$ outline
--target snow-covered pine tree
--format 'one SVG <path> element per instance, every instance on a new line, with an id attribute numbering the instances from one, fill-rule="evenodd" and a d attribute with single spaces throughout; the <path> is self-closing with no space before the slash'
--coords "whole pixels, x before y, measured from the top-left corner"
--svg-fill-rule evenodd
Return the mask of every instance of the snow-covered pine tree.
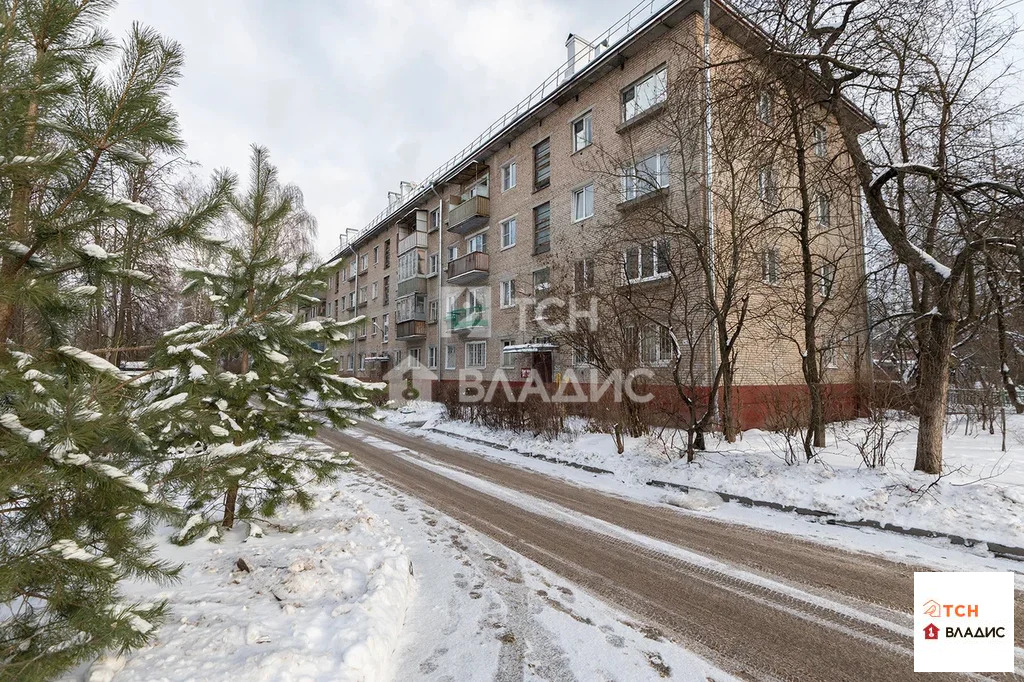
<path id="1" fill-rule="evenodd" d="M 176 151 L 181 145 L 166 92 L 177 80 L 183 56 L 178 45 L 137 26 L 119 47 L 101 29 L 109 1 L 27 0 L 0 3 L 0 266 L 0 614 L 0 679 L 42 680 L 105 650 L 133 647 L 145 641 L 162 606 L 125 603 L 117 588 L 124 578 L 168 578 L 175 568 L 154 559 L 147 541 L 152 523 L 175 512 L 149 490 L 165 456 L 156 437 L 174 410 L 196 410 L 189 394 L 171 398 L 157 409 L 144 405 L 148 389 L 96 354 L 69 343 L 85 322 L 95 290 L 90 281 L 140 278 L 93 240 L 98 231 L 113 218 L 153 221 L 152 240 L 200 243 L 206 227 L 222 212 L 229 185 L 223 178 L 195 204 L 174 215 L 156 216 L 150 207 L 116 194 L 110 173 L 148 163 L 141 150 Z M 100 67 L 112 52 L 121 58 L 113 70 Z"/>
<path id="2" fill-rule="evenodd" d="M 168 430 L 167 439 L 182 453 L 167 475 L 168 485 L 177 485 L 193 516 L 178 537 L 186 542 L 201 534 L 214 539 L 218 534 L 217 523 L 231 529 L 239 519 L 254 523 L 273 514 L 280 503 L 310 504 L 307 483 L 329 479 L 348 463 L 347 456 L 330 454 L 308 441 L 324 423 L 340 428 L 350 425 L 354 416 L 373 410 L 367 399 L 383 386 L 338 376 L 333 349 L 349 340 L 345 329 L 360 320 L 342 322 L 327 318 L 305 320 L 300 311 L 319 300 L 316 295 L 326 288 L 326 275 L 303 247 L 313 227 L 296 187 L 281 185 L 265 148 L 253 146 L 248 190 L 232 196 L 231 238 L 217 267 L 185 270 L 187 294 L 207 297 L 214 315 L 205 323 L 193 322 L 166 333 L 153 359 L 159 367 L 177 365 L 177 375 L 160 380 L 162 396 L 187 391 L 201 400 L 206 409 Z"/>

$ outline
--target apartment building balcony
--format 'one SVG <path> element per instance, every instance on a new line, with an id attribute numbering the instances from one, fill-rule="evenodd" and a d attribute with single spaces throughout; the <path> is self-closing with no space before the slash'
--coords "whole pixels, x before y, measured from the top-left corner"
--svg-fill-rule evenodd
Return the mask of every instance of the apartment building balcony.
<path id="1" fill-rule="evenodd" d="M 398 282 L 397 287 L 397 294 L 396 298 L 401 298 L 415 294 L 427 294 L 427 276 L 420 274 Z"/>
<path id="2" fill-rule="evenodd" d="M 451 261 L 447 264 L 447 278 L 450 283 L 457 284 L 468 284 L 485 280 L 489 274 L 489 255 L 484 252 L 472 252 Z"/>
<path id="3" fill-rule="evenodd" d="M 449 207 L 449 224 L 448 231 L 464 235 L 485 225 L 489 219 L 489 200 L 487 196 L 475 195 L 457 205 Z"/>
<path id="4" fill-rule="evenodd" d="M 426 338 L 427 329 L 425 320 L 419 320 L 413 319 L 397 323 L 395 332 L 397 340 L 411 340 Z"/>
<path id="5" fill-rule="evenodd" d="M 481 306 L 473 306 L 468 308 L 454 309 L 448 313 L 448 322 L 450 331 L 457 333 L 468 332 L 478 328 L 487 327 L 489 323 L 486 314 L 486 310 Z"/>
<path id="6" fill-rule="evenodd" d="M 428 245 L 428 236 L 426 232 L 416 231 L 411 233 L 407 236 L 399 240 L 398 245 L 398 252 L 399 256 L 411 250 L 418 248 L 426 249 Z"/>
<path id="7" fill-rule="evenodd" d="M 400 299 L 396 303 L 396 321 L 400 323 L 414 320 L 419 321 L 426 321 L 426 297 L 418 294 Z"/>

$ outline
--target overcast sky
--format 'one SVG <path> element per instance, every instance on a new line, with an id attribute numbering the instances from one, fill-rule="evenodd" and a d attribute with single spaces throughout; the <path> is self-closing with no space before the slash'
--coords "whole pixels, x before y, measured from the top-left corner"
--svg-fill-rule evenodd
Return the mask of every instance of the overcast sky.
<path id="1" fill-rule="evenodd" d="M 419 181 L 461 149 L 544 80 L 566 59 L 564 43 L 570 31 L 592 39 L 629 11 L 637 0 L 122 0 L 110 17 L 113 32 L 122 36 L 134 20 L 147 24 L 184 45 L 186 63 L 181 83 L 174 96 L 190 158 L 209 170 L 225 166 L 244 174 L 251 142 L 268 146 L 284 181 L 298 184 L 318 221 L 320 250 L 325 254 L 335 249 L 342 229 L 361 228 L 387 205 L 386 196 L 402 180 Z"/>
<path id="2" fill-rule="evenodd" d="M 182 43 L 187 59 L 181 84 L 173 95 L 190 158 L 210 170 L 226 166 L 245 173 L 250 142 L 267 145 L 284 181 L 298 183 L 319 223 L 321 252 L 332 251 L 343 228 L 360 228 L 386 206 L 386 192 L 397 189 L 400 180 L 418 181 L 458 151 L 539 84 L 565 60 L 565 39 L 571 31 L 590 38 L 604 31 L 635 4 L 635 0 L 347 0 L 122 0 L 111 16 L 111 29 L 120 36 L 137 20 Z"/>

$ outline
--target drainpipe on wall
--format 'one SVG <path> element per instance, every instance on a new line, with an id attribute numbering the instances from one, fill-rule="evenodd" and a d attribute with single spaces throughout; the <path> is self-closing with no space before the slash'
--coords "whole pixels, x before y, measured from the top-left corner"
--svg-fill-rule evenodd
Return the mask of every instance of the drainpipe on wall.
<path id="1" fill-rule="evenodd" d="M 438 309 L 437 332 L 437 375 L 439 381 L 443 379 L 443 374 L 446 361 L 446 350 L 443 344 L 443 322 L 441 318 L 442 277 L 443 239 L 443 199 L 436 189 L 436 183 L 431 183 L 430 188 L 439 201 L 438 210 L 439 214 L 438 235 Z M 429 313 L 429 298 L 427 304 Z M 429 358 L 429 347 L 428 349 L 428 360 Z M 444 351 L 444 358 L 441 357 Z"/>
<path id="2" fill-rule="evenodd" d="M 712 101 L 711 96 L 710 0 L 703 0 L 703 21 L 704 88 L 705 166 L 705 197 L 708 228 L 708 261 L 711 296 L 717 298 L 717 291 L 715 265 L 715 236 L 712 182 L 713 178 L 712 159 Z M 712 382 L 712 374 L 717 364 L 717 322 L 713 319 L 711 324 L 710 363 L 708 374 L 708 387 Z M 710 406 L 713 414 L 717 412 L 717 400 Z"/>
<path id="3" fill-rule="evenodd" d="M 355 307 L 353 312 L 358 315 L 359 300 L 358 299 L 359 273 L 359 256 L 351 241 L 348 246 L 353 255 L 356 275 L 354 280 L 355 302 Z M 358 327 L 353 334 L 353 374 L 356 375 L 361 371 L 358 361 Z"/>

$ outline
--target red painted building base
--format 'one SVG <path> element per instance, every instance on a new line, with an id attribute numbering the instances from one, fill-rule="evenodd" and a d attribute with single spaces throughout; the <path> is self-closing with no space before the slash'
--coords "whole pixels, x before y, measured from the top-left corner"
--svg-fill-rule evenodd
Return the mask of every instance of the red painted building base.
<path id="1" fill-rule="evenodd" d="M 743 385 L 732 387 L 734 411 L 740 429 L 779 429 L 804 423 L 809 409 L 809 391 L 805 385 Z M 651 422 L 669 425 L 687 423 L 690 411 L 673 386 L 651 385 L 644 389 L 654 397 L 643 405 L 642 411 Z M 825 384 L 823 388 L 826 421 L 839 421 L 865 416 L 866 402 L 856 384 Z M 544 384 L 547 396 L 563 395 L 577 399 L 563 402 L 566 413 L 587 416 L 598 410 L 604 412 L 616 402 L 611 389 L 594 401 L 589 399 L 587 386 L 580 386 L 582 395 L 563 386 L 561 395 L 557 384 Z M 454 399 L 460 389 L 458 380 L 446 379 L 432 382 L 432 400 L 439 401 Z M 696 396 L 700 403 L 698 413 L 702 412 L 709 392 L 705 388 L 696 390 Z M 514 396 L 522 395 L 527 382 L 508 382 Z M 486 393 L 490 385 L 484 381 L 482 390 Z M 530 393 L 536 394 L 540 392 L 536 387 Z M 500 385 L 495 392 L 502 393 Z"/>

